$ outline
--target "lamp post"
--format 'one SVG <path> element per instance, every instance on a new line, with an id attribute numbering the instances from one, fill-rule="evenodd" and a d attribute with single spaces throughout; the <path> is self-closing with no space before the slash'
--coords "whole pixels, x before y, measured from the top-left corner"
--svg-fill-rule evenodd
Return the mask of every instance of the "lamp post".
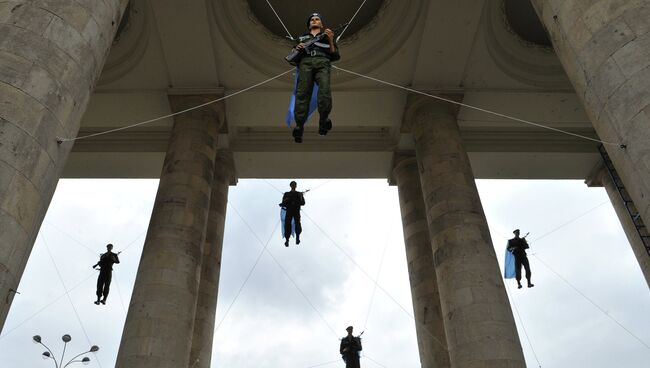
<path id="1" fill-rule="evenodd" d="M 60 361 L 57 361 L 51 349 L 42 342 L 41 336 L 35 335 L 32 339 L 34 343 L 39 344 L 46 348 L 48 350 L 42 353 L 43 359 L 53 359 L 56 368 L 64 368 L 74 363 L 90 364 L 90 357 L 84 357 L 80 359 L 77 359 L 88 353 L 96 353 L 100 348 L 96 345 L 91 346 L 89 350 L 81 353 L 77 355 L 72 358 L 64 365 L 63 365 L 67 343 L 71 341 L 71 337 L 69 334 L 65 334 L 61 338 L 64 344 L 62 355 Z"/>

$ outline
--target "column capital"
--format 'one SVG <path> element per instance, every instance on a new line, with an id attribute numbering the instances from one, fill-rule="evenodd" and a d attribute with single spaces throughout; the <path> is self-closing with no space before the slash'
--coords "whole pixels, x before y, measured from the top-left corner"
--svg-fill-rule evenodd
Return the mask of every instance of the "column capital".
<path id="1" fill-rule="evenodd" d="M 588 187 L 605 187 L 605 176 L 609 174 L 606 169 L 602 162 L 599 162 L 591 171 L 587 177 L 584 182 Z"/>
<path id="2" fill-rule="evenodd" d="M 170 103 L 170 107 L 173 113 L 177 113 L 218 99 L 224 95 L 222 94 L 168 94 L 168 99 Z M 225 105 L 222 100 L 218 102 L 211 103 L 201 108 L 187 112 L 187 114 L 195 112 L 194 113 L 214 115 L 220 127 L 225 123 Z"/>
<path id="3" fill-rule="evenodd" d="M 391 167 L 391 171 L 388 179 L 389 185 L 394 186 L 399 184 L 398 180 L 399 174 L 403 169 L 417 165 L 415 151 L 397 151 L 393 153 Z"/>
<path id="4" fill-rule="evenodd" d="M 401 133 L 408 133 L 412 132 L 413 127 L 419 116 L 426 114 L 429 116 L 451 116 L 456 117 L 460 109 L 458 105 L 426 96 L 412 93 L 408 94 L 406 106 L 401 129 Z M 436 94 L 439 96 L 453 101 L 462 102 L 464 95 L 462 94 Z"/>

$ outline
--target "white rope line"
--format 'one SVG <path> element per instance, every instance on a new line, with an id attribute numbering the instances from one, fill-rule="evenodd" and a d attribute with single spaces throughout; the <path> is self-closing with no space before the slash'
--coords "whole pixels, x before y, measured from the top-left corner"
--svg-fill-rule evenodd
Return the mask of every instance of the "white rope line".
<path id="1" fill-rule="evenodd" d="M 369 319 L 372 309 L 373 304 L 377 289 L 377 284 L 374 284 L 373 290 L 366 315 L 366 319 L 364 323 L 362 331 L 366 330 Z M 383 249 L 378 269 L 375 279 L 378 281 L 380 277 L 384 262 L 385 253 L 390 239 L 390 234 L 387 235 Z"/>
<path id="2" fill-rule="evenodd" d="M 598 139 L 556 128 L 537 123 L 527 120 L 511 116 L 490 110 L 474 106 L 439 96 L 427 93 L 376 78 L 359 73 L 336 66 L 332 64 L 332 68 L 360 77 L 414 93 L 464 107 L 511 120 L 534 126 L 545 129 L 554 131 L 579 138 L 583 139 L 608 145 L 616 146 L 621 148 L 625 148 L 624 144 L 614 142 L 604 141 Z"/>
<path id="3" fill-rule="evenodd" d="M 298 285 L 288 272 L 277 259 L 268 249 L 268 245 L 276 231 L 280 222 L 277 223 L 275 228 L 269 239 L 266 244 L 261 240 L 257 233 L 236 208 L 235 208 L 230 201 L 229 203 L 235 212 L 249 229 L 251 233 L 263 247 L 261 253 L 256 262 L 255 267 L 259 259 L 264 252 L 266 252 L 291 282 L 296 289 L 317 314 L 324 323 L 337 338 L 339 338 L 335 330 L 328 322 L 323 315 L 316 307 Z"/>
<path id="4" fill-rule="evenodd" d="M 364 358 L 367 358 L 368 359 L 375 364 L 381 367 L 386 368 L 387 368 L 386 366 L 378 362 L 374 359 L 369 356 L 364 354 Z"/>
<path id="5" fill-rule="evenodd" d="M 315 368 L 330 365 L 337 363 L 341 363 L 339 362 L 342 360 L 338 359 L 336 360 L 335 360 L 319 364 L 310 366 L 305 368 Z"/>
<path id="6" fill-rule="evenodd" d="M 359 12 L 365 4 L 367 0 L 364 0 L 362 3 L 353 15 L 345 27 L 341 32 L 341 34 L 337 37 L 336 41 L 338 42 L 340 40 L 344 33 L 355 18 Z"/>
<path id="7" fill-rule="evenodd" d="M 69 291 L 60 272 L 47 243 L 45 239 L 45 235 L 43 232 L 41 239 L 43 243 L 51 261 L 56 271 L 58 277 L 63 287 L 66 292 L 66 295 L 75 315 L 80 326 L 87 340 L 88 344 L 92 346 L 92 343 L 86 330 L 80 317 L 76 307 L 73 302 L 70 296 Z M 97 364 L 102 368 L 101 362 L 97 358 Z"/>
<path id="8" fill-rule="evenodd" d="M 267 3 L 277 18 L 288 35 L 290 40 L 294 40 L 294 38 L 287 28 L 282 20 L 272 5 L 269 0 L 266 0 Z"/>
<path id="9" fill-rule="evenodd" d="M 552 272 L 565 283 L 576 292 L 606 316 L 640 343 L 647 349 L 650 350 L 650 346 L 643 340 L 626 327 L 603 308 L 581 291 L 555 270 L 545 262 L 538 256 L 534 254 L 530 254 L 534 257 L 543 265 Z"/>
<path id="10" fill-rule="evenodd" d="M 68 294 L 73 291 L 92 278 L 96 274 L 95 270 L 85 278 L 76 284 L 71 288 L 47 304 L 42 307 L 37 311 L 0 336 L 0 341 L 12 332 L 16 330 L 31 320 L 39 314 L 47 309 L 56 303 Z"/>
<path id="11" fill-rule="evenodd" d="M 377 280 L 372 277 L 368 271 L 367 271 L 346 251 L 313 219 L 309 215 L 306 211 L 301 209 L 301 211 L 310 221 L 325 237 L 329 239 L 332 244 L 354 264 L 368 279 L 372 281 L 376 288 L 380 290 L 398 307 L 408 316 L 412 319 L 417 322 L 414 316 L 404 307 L 383 287 L 379 284 Z M 429 336 L 433 338 L 436 343 L 440 345 L 443 349 L 447 350 L 449 348 L 444 344 L 435 336 L 431 332 L 426 329 L 422 329 L 422 331 L 426 332 Z M 280 193 L 284 193 L 273 185 L 267 180 L 263 179 L 268 185 Z"/>
<path id="12" fill-rule="evenodd" d="M 534 357 L 537 362 L 539 368 L 541 368 L 542 367 L 540 362 L 535 351 L 532 343 L 524 324 L 523 319 L 522 319 L 517 306 L 514 295 L 513 295 L 509 284 L 507 284 L 506 290 L 512 301 L 512 304 L 514 308 L 516 314 L 526 338 Z"/>
<path id="13" fill-rule="evenodd" d="M 157 121 L 178 115 L 194 110 L 198 109 L 211 104 L 228 99 L 229 98 L 245 92 L 279 78 L 295 70 L 294 68 L 286 71 L 268 79 L 243 89 L 222 97 L 190 108 L 166 115 L 129 125 L 105 131 L 72 138 L 67 138 L 57 137 L 57 142 L 60 143 L 79 140 L 93 137 L 107 134 L 132 128 L 138 126 L 145 125 Z"/>
<path id="14" fill-rule="evenodd" d="M 227 308 L 225 313 L 217 325 L 215 329 L 215 335 L 222 324 L 226 319 L 230 311 L 234 304 L 238 299 L 242 291 L 247 284 L 256 268 L 265 251 L 277 230 L 280 224 L 279 220 L 274 227 L 273 231 L 270 235 L 267 241 L 258 255 L 252 267 L 237 292 L 235 296 Z M 234 206 L 231 202 L 227 202 L 230 206 L 245 224 L 249 229 L 252 234 L 252 230 L 239 212 Z M 255 233 L 254 236 L 258 236 Z"/>

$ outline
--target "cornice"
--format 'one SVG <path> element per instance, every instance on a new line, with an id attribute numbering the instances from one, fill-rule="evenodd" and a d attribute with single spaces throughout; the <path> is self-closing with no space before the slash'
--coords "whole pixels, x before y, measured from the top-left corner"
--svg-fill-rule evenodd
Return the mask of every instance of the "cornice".
<path id="1" fill-rule="evenodd" d="M 316 127 L 307 127 L 304 144 L 294 144 L 289 129 L 261 127 L 238 127 L 229 137 L 229 149 L 234 152 L 399 152 L 408 155 L 410 151 L 399 150 L 397 146 L 398 137 L 393 130 L 385 127 L 371 127 L 357 128 L 337 127 L 325 137 L 317 136 Z M 460 126 L 460 132 L 467 152 L 572 152 L 597 153 L 597 145 L 593 142 L 551 131 L 542 131 L 526 128 L 469 128 Z M 121 131 L 77 141 L 73 147 L 74 152 L 166 152 L 171 128 L 159 126 Z M 595 131 L 590 128 L 570 129 L 571 132 L 597 138 Z M 81 136 L 108 130 L 106 126 L 90 129 L 83 129 L 78 133 Z"/>
<path id="2" fill-rule="evenodd" d="M 432 98 L 427 96 L 411 93 L 409 93 L 403 116 L 400 133 L 409 133 L 412 131 L 413 123 L 420 113 L 422 113 L 425 109 L 429 111 L 447 115 L 457 116 L 461 106 L 449 102 Z M 454 94 L 448 94 L 432 93 L 425 91 L 427 93 L 442 97 L 443 98 L 458 102 L 462 101 L 464 96 L 462 93 Z"/>

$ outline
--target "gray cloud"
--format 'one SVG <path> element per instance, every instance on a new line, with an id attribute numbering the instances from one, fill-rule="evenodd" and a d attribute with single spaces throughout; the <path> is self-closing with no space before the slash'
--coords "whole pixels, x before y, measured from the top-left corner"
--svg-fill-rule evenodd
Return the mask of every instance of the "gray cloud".
<path id="1" fill-rule="evenodd" d="M 350 181 L 337 179 L 307 194 L 303 217 L 304 232 L 302 245 L 285 248 L 277 227 L 281 194 L 268 183 L 283 191 L 288 189 L 288 180 L 257 181 L 244 179 L 230 191 L 217 316 L 220 321 L 263 246 L 234 211 L 235 207 L 265 243 L 275 229 L 268 248 L 317 309 L 316 313 L 268 255 L 264 256 L 215 336 L 213 367 L 305 367 L 335 361 L 330 367 L 341 366 L 337 339 L 345 334 L 344 328 L 351 323 L 359 333 L 365 326 L 364 354 L 387 367 L 418 367 L 419 363 L 413 319 L 379 289 L 373 296 L 374 284 L 353 262 L 381 283 L 382 287 L 412 315 L 411 303 L 396 189 L 382 180 Z M 509 280 L 509 292 L 522 318 L 516 321 L 529 367 L 537 364 L 523 330 L 524 325 L 542 367 L 645 367 L 650 351 L 552 272 L 558 273 L 646 343 L 650 343 L 650 294 L 610 203 L 537 240 L 544 235 L 607 200 L 605 192 L 576 181 L 478 181 L 478 185 L 500 263 L 506 240 L 515 226 L 531 233 L 531 260 L 536 288 L 517 290 Z M 102 346 L 96 357 L 104 368 L 113 367 L 144 238 L 157 186 L 154 180 L 61 180 L 20 285 L 21 294 L 15 300 L 0 341 L 0 359 L 6 367 L 47 367 L 50 363 L 39 358 L 42 349 L 30 343 L 32 335 L 38 333 L 60 353 L 59 338 L 64 333 L 73 334 L 71 353 L 85 349 L 88 344 L 58 277 L 45 248 L 47 242 L 68 289 L 82 282 L 70 295 L 92 344 Z M 109 241 L 119 250 L 136 240 L 121 256 L 122 263 L 116 266 L 109 305 L 100 307 L 93 305 L 95 275 L 90 268 Z M 317 188 L 326 180 L 299 180 L 299 189 Z M 311 217 L 348 255 L 343 254 L 307 217 Z M 364 358 L 363 367 L 377 366 L 369 359 Z M 58 297 L 62 297 L 39 314 L 33 315 Z M 383 249 L 386 253 L 380 272 L 379 268 Z M 79 241 L 73 241 L 61 229 Z"/>

